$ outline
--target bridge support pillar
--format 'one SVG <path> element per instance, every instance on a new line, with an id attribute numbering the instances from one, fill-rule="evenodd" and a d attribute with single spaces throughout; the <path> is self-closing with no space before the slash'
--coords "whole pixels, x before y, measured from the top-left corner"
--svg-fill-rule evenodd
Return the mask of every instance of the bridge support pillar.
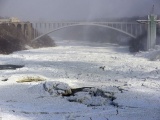
<path id="1" fill-rule="evenodd" d="M 27 37 L 29 41 L 33 39 L 33 30 L 32 23 L 28 23 L 27 26 L 25 36 L 27 36 Z M 27 33 L 27 34 L 26 35 L 26 33 Z"/>
<path id="2" fill-rule="evenodd" d="M 156 28 L 157 20 L 156 22 L 157 18 L 157 15 L 156 15 L 150 14 L 152 15 L 148 15 L 148 32 L 147 37 L 146 50 L 148 50 L 155 47 L 156 43 Z"/>

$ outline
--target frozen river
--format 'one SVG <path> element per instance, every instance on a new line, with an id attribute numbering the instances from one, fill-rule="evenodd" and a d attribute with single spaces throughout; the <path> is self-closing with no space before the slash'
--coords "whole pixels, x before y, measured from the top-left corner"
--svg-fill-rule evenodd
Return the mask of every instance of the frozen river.
<path id="1" fill-rule="evenodd" d="M 116 44 L 106 44 L 81 42 L 67 41 L 61 41 L 57 42 L 58 46 L 50 48 L 33 49 L 29 50 L 16 52 L 9 55 L 0 55 L 0 64 L 3 65 L 9 64 L 20 65 L 24 65 L 24 67 L 13 70 L 0 70 L 0 117 L 4 120 L 160 120 L 160 61 L 151 61 L 139 55 L 134 55 L 129 53 L 128 47 L 115 45 Z M 55 96 L 47 93 L 41 86 L 46 81 L 55 81 L 65 83 L 71 88 L 92 87 L 99 88 L 114 94 L 116 105 L 113 105 L 108 102 L 99 105 L 91 106 L 78 102 L 70 102 L 65 98 L 59 95 Z M 33 82 L 25 82 L 19 83 L 18 81 L 28 78 L 38 79 L 42 79 L 45 81 Z M 85 94 L 82 94 L 81 98 L 86 99 Z M 99 104 L 102 100 L 95 98 Z"/>

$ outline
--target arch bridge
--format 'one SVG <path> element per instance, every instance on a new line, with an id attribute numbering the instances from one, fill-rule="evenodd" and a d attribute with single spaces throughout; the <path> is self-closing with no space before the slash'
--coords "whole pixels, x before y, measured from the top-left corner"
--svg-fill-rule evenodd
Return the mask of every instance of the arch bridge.
<path id="1" fill-rule="evenodd" d="M 120 32 L 129 36 L 133 38 L 135 38 L 145 30 L 143 29 L 146 29 L 144 25 L 134 22 L 32 22 L 32 25 L 34 29 L 34 33 L 33 38 L 35 38 L 31 41 L 35 41 L 40 38 L 44 36 L 59 30 L 66 28 L 77 26 L 93 26 L 102 27 L 114 30 Z"/>

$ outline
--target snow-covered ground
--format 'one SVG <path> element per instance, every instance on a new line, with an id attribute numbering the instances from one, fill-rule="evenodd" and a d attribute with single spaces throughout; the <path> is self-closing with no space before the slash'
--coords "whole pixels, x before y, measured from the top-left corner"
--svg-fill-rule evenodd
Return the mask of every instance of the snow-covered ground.
<path id="1" fill-rule="evenodd" d="M 67 41 L 58 42 L 59 46 L 51 48 L 45 48 L 30 50 L 16 52 L 10 55 L 0 55 L 0 65 L 12 64 L 17 65 L 24 65 L 24 67 L 13 70 L 0 70 L 0 119 L 5 120 L 160 120 L 160 61 L 151 61 L 147 59 L 149 57 L 144 53 L 140 53 L 136 55 L 130 54 L 127 47 L 118 46 L 118 45 L 92 43 Z M 80 99 L 75 98 L 78 102 L 69 102 L 67 98 L 54 93 L 55 92 L 53 88 L 54 85 L 61 89 L 56 91 L 62 93 L 64 89 L 70 91 L 70 88 L 74 89 L 84 87 L 95 87 L 95 89 L 100 89 L 112 93 L 116 99 L 111 103 L 108 99 L 104 100 L 103 98 L 90 96 L 83 92 L 76 94 Z M 25 79 L 39 80 L 43 80 L 45 81 L 31 82 L 19 82 Z M 99 105 L 92 106 L 88 106 L 88 102 L 97 103 Z M 88 99 L 87 103 L 83 101 Z M 44 84 L 46 88 L 44 90 Z"/>

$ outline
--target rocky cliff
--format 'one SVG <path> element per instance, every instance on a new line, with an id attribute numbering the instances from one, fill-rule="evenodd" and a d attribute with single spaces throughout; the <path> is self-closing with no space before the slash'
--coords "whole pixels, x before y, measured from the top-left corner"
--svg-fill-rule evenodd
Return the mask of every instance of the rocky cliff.
<path id="1" fill-rule="evenodd" d="M 4 23 L 5 24 L 0 24 L 0 54 L 9 54 L 15 51 L 18 51 L 27 49 L 26 46 L 29 46 L 33 48 L 47 47 L 51 47 L 55 46 L 55 44 L 53 40 L 48 36 L 44 36 L 44 37 L 37 41 L 32 43 L 32 42 L 26 39 L 21 30 L 19 30 L 14 26 L 10 24 Z"/>

